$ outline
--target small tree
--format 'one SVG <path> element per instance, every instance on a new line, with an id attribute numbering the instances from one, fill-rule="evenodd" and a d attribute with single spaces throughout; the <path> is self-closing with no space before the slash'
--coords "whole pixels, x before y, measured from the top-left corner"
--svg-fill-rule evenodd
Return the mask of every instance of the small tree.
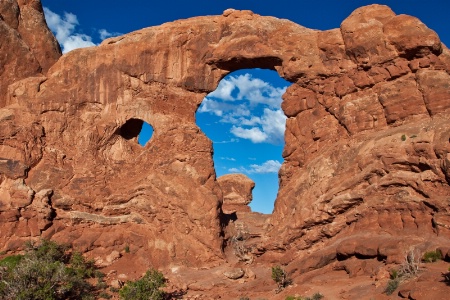
<path id="1" fill-rule="evenodd" d="M 31 299 L 38 300 L 81 299 L 91 294 L 94 288 L 88 283 L 84 279 L 91 276 L 87 273 L 88 268 L 93 268 L 93 265 L 86 265 L 86 263 L 81 255 L 75 256 L 76 262 L 70 259 L 74 257 L 67 253 L 68 247 L 48 240 L 43 240 L 38 244 L 30 243 L 26 244 L 26 253 L 22 256 L 16 256 L 8 257 L 0 261 L 0 299 L 11 299 L 26 300 Z"/>
<path id="2" fill-rule="evenodd" d="M 272 267 L 272 278 L 277 284 L 277 288 L 276 293 L 278 293 L 283 289 L 289 284 L 289 282 L 287 278 L 287 275 L 284 269 L 283 269 L 279 266 L 274 266 L 276 267 Z"/>
<path id="3" fill-rule="evenodd" d="M 166 279 L 165 279 L 163 274 L 155 269 L 150 269 L 152 270 L 147 271 L 143 278 L 139 279 L 139 280 L 127 282 L 123 288 L 119 292 L 120 298 L 124 300 L 160 300 L 164 299 L 165 293 L 160 288 L 165 286 Z"/>

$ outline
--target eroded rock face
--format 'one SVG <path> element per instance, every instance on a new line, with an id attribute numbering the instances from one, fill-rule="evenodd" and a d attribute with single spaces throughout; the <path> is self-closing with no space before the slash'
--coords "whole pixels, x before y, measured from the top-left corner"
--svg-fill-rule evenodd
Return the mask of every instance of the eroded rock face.
<path id="1" fill-rule="evenodd" d="M 7 106 L 0 110 L 0 212 L 1 250 L 15 250 L 26 239 L 40 235 L 72 243 L 81 250 L 100 256 L 130 244 L 141 265 L 174 265 L 201 266 L 223 262 L 223 229 L 220 221 L 222 201 L 230 194 L 215 178 L 211 142 L 195 124 L 195 112 L 206 94 L 214 90 L 221 78 L 231 71 L 254 67 L 275 69 L 284 78 L 294 83 L 285 93 L 282 107 L 288 117 L 285 138 L 284 163 L 280 172 L 280 188 L 274 211 L 256 252 L 261 261 L 278 260 L 290 265 L 292 272 L 302 272 L 325 266 L 337 258 L 374 257 L 395 261 L 409 247 L 429 243 L 450 243 L 449 219 L 450 55 L 435 33 L 414 17 L 395 15 L 387 6 L 373 5 L 358 9 L 342 23 L 341 28 L 322 32 L 308 29 L 286 20 L 260 16 L 248 11 L 227 10 L 222 16 L 198 17 L 144 29 L 104 41 L 100 46 L 72 51 L 61 57 L 45 75 L 21 80 L 11 74 Z M 143 119 L 154 127 L 153 139 L 143 148 L 135 142 Z M 30 63 L 21 77 L 34 76 L 39 68 Z M 2 11 L 14 11 L 3 5 Z"/>
<path id="2" fill-rule="evenodd" d="M 6 96 L 8 85 L 14 82 L 27 77 L 45 74 L 50 67 L 54 64 L 61 55 L 61 51 L 58 43 L 46 24 L 41 3 L 39 0 L 25 0 L 21 1 L 13 0 L 4 0 L 0 5 L 0 32 L 2 48 L 0 52 L 0 108 L 8 104 Z"/>
<path id="3" fill-rule="evenodd" d="M 223 197 L 222 209 L 224 213 L 229 213 L 237 211 L 250 211 L 250 207 L 248 205 L 252 200 L 252 191 L 256 184 L 247 176 L 243 174 L 226 174 L 216 179 L 222 191 Z"/>

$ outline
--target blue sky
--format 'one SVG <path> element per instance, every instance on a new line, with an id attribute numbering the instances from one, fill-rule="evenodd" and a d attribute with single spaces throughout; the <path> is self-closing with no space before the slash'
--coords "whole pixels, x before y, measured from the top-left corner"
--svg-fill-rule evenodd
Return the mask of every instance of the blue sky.
<path id="1" fill-rule="evenodd" d="M 278 188 L 278 169 L 283 161 L 281 154 L 284 144 L 283 138 L 285 118 L 280 108 L 281 96 L 289 83 L 279 77 L 276 72 L 267 70 L 240 70 L 230 74 L 221 81 L 217 89 L 205 98 L 196 115 L 198 125 L 213 142 L 215 168 L 218 176 L 235 172 L 245 173 L 257 183 L 253 193 L 254 199 L 250 205 L 255 212 L 271 213 Z M 52 0 L 42 0 L 48 24 L 60 43 L 64 52 L 81 47 L 96 45 L 106 38 L 117 35 L 179 19 L 202 15 L 218 15 L 228 8 L 249 9 L 259 14 L 289 19 L 308 28 L 324 30 L 339 27 L 341 22 L 357 7 L 374 3 L 374 1 L 356 0 L 349 1 L 324 0 L 320 1 L 254 0 L 158 1 Z M 379 0 L 375 3 L 388 5 L 398 14 L 408 14 L 418 17 L 429 27 L 437 32 L 444 43 L 450 46 L 450 32 L 448 22 L 450 11 L 450 1 L 444 0 L 397 0 L 383 1 Z M 144 129 L 142 136 L 151 135 L 151 131 Z"/>

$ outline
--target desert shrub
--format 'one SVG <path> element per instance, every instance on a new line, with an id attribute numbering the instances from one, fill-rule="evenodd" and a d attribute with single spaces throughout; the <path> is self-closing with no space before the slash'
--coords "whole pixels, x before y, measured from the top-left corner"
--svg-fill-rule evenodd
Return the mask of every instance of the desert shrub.
<path id="1" fill-rule="evenodd" d="M 103 292 L 99 294 L 99 298 L 104 299 L 111 299 L 112 297 L 112 295 L 111 295 L 106 292 Z"/>
<path id="2" fill-rule="evenodd" d="M 441 260 L 442 258 L 441 252 L 436 250 L 434 251 L 428 251 L 423 254 L 422 261 L 428 263 L 436 262 L 437 260 Z"/>
<path id="3" fill-rule="evenodd" d="M 120 299 L 127 300 L 161 300 L 165 298 L 165 293 L 160 288 L 165 286 L 165 279 L 163 274 L 155 269 L 150 269 L 152 270 L 147 271 L 143 278 L 135 281 L 130 281 L 125 284 L 124 287 L 120 289 L 119 293 Z"/>
<path id="4" fill-rule="evenodd" d="M 392 279 L 388 281 L 388 283 L 387 288 L 386 286 L 384 293 L 385 291 L 386 295 L 391 295 L 398 287 L 400 283 L 400 279 L 397 277 L 396 279 Z"/>
<path id="5" fill-rule="evenodd" d="M 387 295 L 391 295 L 398 287 L 402 281 L 408 278 L 416 276 L 419 271 L 420 265 L 420 261 L 417 254 L 413 251 L 409 251 L 405 257 L 405 261 L 399 266 L 398 271 L 394 269 L 390 271 L 390 279 L 387 286 L 384 291 Z"/>
<path id="6" fill-rule="evenodd" d="M 4 258 L 5 259 L 0 260 L 0 267 L 7 268 L 13 269 L 20 261 L 23 257 L 23 255 L 13 255 L 9 256 Z"/>
<path id="7" fill-rule="evenodd" d="M 69 261 L 70 269 L 77 276 L 81 278 L 92 278 L 96 277 L 99 278 L 103 278 L 104 274 L 96 270 L 94 260 L 89 260 L 87 261 L 80 252 L 74 252 L 71 256 Z"/>
<path id="8" fill-rule="evenodd" d="M 26 250 L 24 256 L 12 256 L 1 261 L 2 267 L 0 270 L 0 299 L 15 299 L 19 300 L 32 299 L 36 300 L 80 299 L 88 298 L 94 289 L 91 285 L 84 280 L 90 274 L 87 270 L 94 267 L 85 262 L 81 254 L 77 255 L 71 255 L 67 253 L 68 247 L 48 240 L 42 240 L 39 244 L 33 243 L 27 243 L 25 246 Z"/>
<path id="9" fill-rule="evenodd" d="M 289 284 L 289 279 L 288 281 L 287 275 L 284 269 L 283 269 L 279 266 L 274 266 L 276 267 L 272 267 L 272 276 L 271 274 L 272 279 L 276 282 L 277 286 L 277 290 L 276 291 L 277 293 L 281 291 L 283 289 Z"/>
<path id="10" fill-rule="evenodd" d="M 252 263 L 253 261 L 253 256 L 251 253 L 252 248 L 247 245 L 246 246 L 246 241 L 249 239 L 250 235 L 249 231 L 243 226 L 239 228 L 238 228 L 236 233 L 231 239 L 231 244 L 233 248 L 233 252 L 236 257 L 241 261 L 247 263 Z"/>
<path id="11" fill-rule="evenodd" d="M 396 269 L 392 269 L 390 272 L 390 279 L 393 280 L 397 278 L 398 278 L 398 271 Z"/>
<path id="12" fill-rule="evenodd" d="M 303 297 L 299 296 L 299 297 L 292 296 L 288 296 L 284 299 L 287 300 L 320 300 L 324 297 L 321 293 L 317 292 L 312 295 L 313 296 L 307 297 Z"/>
<path id="13" fill-rule="evenodd" d="M 405 258 L 405 261 L 399 266 L 398 273 L 398 277 L 408 278 L 411 277 L 416 276 L 419 271 L 420 265 L 420 260 L 415 252 L 411 251 L 409 252 L 408 252 Z"/>
<path id="14" fill-rule="evenodd" d="M 319 300 L 323 298 L 324 296 L 320 293 L 316 292 L 318 293 L 316 293 L 311 296 L 311 300 Z"/>

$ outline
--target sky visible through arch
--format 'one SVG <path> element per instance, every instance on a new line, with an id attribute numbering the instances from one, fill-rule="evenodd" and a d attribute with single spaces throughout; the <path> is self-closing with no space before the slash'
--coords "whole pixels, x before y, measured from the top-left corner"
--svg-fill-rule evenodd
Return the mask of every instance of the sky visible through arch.
<path id="1" fill-rule="evenodd" d="M 41 0 L 44 7 L 47 23 L 57 38 L 64 53 L 77 48 L 97 45 L 106 38 L 123 34 L 146 27 L 158 25 L 167 22 L 202 15 L 220 15 L 226 8 L 248 9 L 258 14 L 285 18 L 309 28 L 324 30 L 338 28 L 343 20 L 356 8 L 376 2 L 365 0 L 342 1 L 330 0 L 315 1 L 267 0 L 233 0 L 183 1 L 179 0 L 165 1 L 47 0 Z M 280 138 L 280 120 L 279 101 L 272 97 L 269 102 L 256 104 L 254 96 L 243 91 L 240 99 L 240 88 L 260 86 L 265 86 L 267 91 L 273 89 L 274 95 L 289 84 L 280 78 L 276 73 L 265 70 L 240 70 L 231 74 L 220 83 L 218 92 L 208 95 L 201 106 L 196 116 L 198 125 L 214 143 L 215 151 L 214 159 L 217 176 L 232 172 L 240 172 L 245 173 L 257 182 L 252 209 L 269 214 L 273 207 L 273 201 L 277 191 L 277 173 L 273 172 L 282 163 L 281 152 L 284 143 Z M 376 3 L 390 6 L 395 13 L 412 15 L 417 17 L 429 27 L 437 32 L 444 44 L 450 45 L 450 31 L 447 26 L 450 9 L 450 1 L 440 0 L 377 0 Z M 257 199 L 267 199 L 260 205 Z M 143 135 L 150 133 L 146 131 Z"/>
<path id="2" fill-rule="evenodd" d="M 246 69 L 233 72 L 221 80 L 216 90 L 208 94 L 203 101 L 196 114 L 197 124 L 206 135 L 213 141 L 214 151 L 214 163 L 217 176 L 233 173 L 243 173 L 252 179 L 256 183 L 253 192 L 253 200 L 250 205 L 253 211 L 271 214 L 278 189 L 278 172 L 283 160 L 281 156 L 284 145 L 284 135 L 286 118 L 281 109 L 282 96 L 290 83 L 281 78 L 275 71 L 259 69 Z"/>

